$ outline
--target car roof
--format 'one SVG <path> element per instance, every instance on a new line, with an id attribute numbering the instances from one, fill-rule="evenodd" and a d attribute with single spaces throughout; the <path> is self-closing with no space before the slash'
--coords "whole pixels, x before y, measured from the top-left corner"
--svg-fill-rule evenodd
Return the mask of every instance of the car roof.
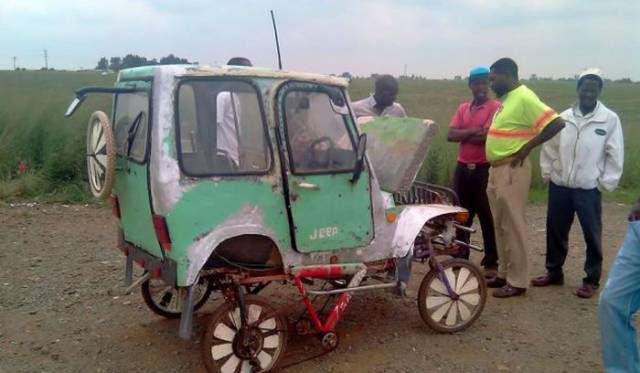
<path id="1" fill-rule="evenodd" d="M 348 86 L 348 80 L 344 78 L 330 75 L 279 70 L 255 67 L 231 66 L 212 67 L 201 65 L 154 65 L 150 66 L 144 66 L 120 70 L 118 80 L 125 80 L 148 79 L 153 77 L 158 70 L 176 71 L 175 67 L 179 67 L 184 72 L 176 76 L 192 76 L 196 77 L 219 76 L 226 76 L 253 77 L 305 81 L 309 81 L 318 83 L 344 87 Z"/>

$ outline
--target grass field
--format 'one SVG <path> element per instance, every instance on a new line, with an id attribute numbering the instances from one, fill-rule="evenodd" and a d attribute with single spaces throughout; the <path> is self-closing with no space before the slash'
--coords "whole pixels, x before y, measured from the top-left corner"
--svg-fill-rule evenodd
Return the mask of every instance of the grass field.
<path id="1" fill-rule="evenodd" d="M 0 201 L 36 199 L 47 201 L 70 202 L 89 201 L 84 162 L 86 121 L 93 110 L 100 109 L 110 112 L 110 97 L 91 97 L 73 117 L 65 120 L 63 113 L 77 88 L 90 85 L 112 85 L 116 75 L 104 76 L 91 72 L 0 71 Z M 464 81 L 423 80 L 419 81 L 402 81 L 398 101 L 402 103 L 410 116 L 434 119 L 442 127 L 419 176 L 419 178 L 448 186 L 455 163 L 456 146 L 445 141 L 446 126 L 459 103 L 468 97 L 468 89 Z M 602 100 L 622 117 L 625 135 L 625 168 L 620 190 L 606 198 L 628 202 L 640 193 L 640 126 L 640 84 L 610 83 L 605 86 Z M 560 112 L 575 100 L 575 82 L 536 81 L 526 83 L 549 104 Z M 353 101 L 365 96 L 374 89 L 372 79 L 353 80 L 350 92 Z M 544 199 L 544 188 L 540 179 L 536 154 L 532 199 L 540 200 Z M 20 159 L 26 160 L 30 170 L 25 175 L 16 176 L 17 164 Z"/>
<path id="2" fill-rule="evenodd" d="M 439 132 L 418 178 L 449 186 L 455 163 L 458 145 L 446 142 L 447 126 L 459 103 L 469 99 L 470 92 L 465 81 L 442 80 L 402 80 L 400 86 L 400 92 L 397 99 L 405 108 L 409 116 L 433 119 L 439 124 Z M 623 177 L 620 189 L 613 193 L 605 193 L 605 199 L 626 202 L 634 201 L 640 194 L 640 124 L 640 84 L 618 83 L 606 83 L 601 100 L 620 116 L 624 128 L 625 144 L 625 161 Z M 576 99 L 575 82 L 565 81 L 528 81 L 524 83 L 536 92 L 546 103 L 560 112 L 569 107 Z M 546 199 L 546 193 L 540 174 L 538 162 L 539 148 L 533 155 L 534 172 L 531 199 L 538 202 Z M 373 89 L 373 81 L 369 79 L 353 80 L 350 90 L 351 100 L 356 100 L 367 96 Z"/>

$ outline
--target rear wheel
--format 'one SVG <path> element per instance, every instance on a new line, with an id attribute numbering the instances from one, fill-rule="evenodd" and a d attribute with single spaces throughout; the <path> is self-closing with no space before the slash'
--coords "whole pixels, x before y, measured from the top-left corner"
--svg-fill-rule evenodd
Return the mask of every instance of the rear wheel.
<path id="1" fill-rule="evenodd" d="M 245 299 L 248 316 L 248 326 L 241 328 L 240 310 L 239 306 L 223 303 L 211 317 L 202 339 L 202 347 L 203 359 L 208 371 L 212 373 L 259 372 L 265 372 L 274 369 L 283 355 L 286 344 L 286 320 L 271 306 L 265 301 L 257 296 L 247 295 Z"/>
<path id="2" fill-rule="evenodd" d="M 482 272 L 474 265 L 465 259 L 450 259 L 441 263 L 443 273 L 454 293 L 450 295 L 444 283 L 440 279 L 437 271 L 431 270 L 425 276 L 420 287 L 418 297 L 418 306 L 421 317 L 432 329 L 442 333 L 453 333 L 461 331 L 469 327 L 480 316 L 486 301 L 486 286 Z"/>
<path id="3" fill-rule="evenodd" d="M 151 311 L 161 316 L 172 319 L 180 318 L 182 310 L 182 298 L 180 292 L 175 287 L 168 285 L 160 279 L 150 279 L 141 284 L 141 292 L 145 303 Z M 212 291 L 212 285 L 210 281 L 205 278 L 199 278 L 198 283 L 193 286 L 197 287 L 194 290 L 193 310 L 196 311 L 204 305 L 208 299 Z"/>

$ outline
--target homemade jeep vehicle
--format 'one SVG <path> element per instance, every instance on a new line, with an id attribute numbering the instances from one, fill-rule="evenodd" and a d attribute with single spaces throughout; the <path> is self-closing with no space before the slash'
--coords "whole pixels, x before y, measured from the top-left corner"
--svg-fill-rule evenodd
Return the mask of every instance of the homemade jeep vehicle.
<path id="1" fill-rule="evenodd" d="M 87 134 L 87 161 L 90 189 L 97 198 L 110 198 L 115 216 L 119 221 L 119 247 L 126 257 L 125 280 L 128 287 L 140 286 L 144 301 L 153 312 L 168 318 L 180 318 L 180 336 L 191 338 L 193 313 L 203 305 L 212 291 L 219 291 L 226 299 L 209 320 L 201 341 L 204 363 L 210 372 L 267 371 L 276 367 L 286 348 L 288 320 L 265 299 L 255 295 L 270 283 L 293 283 L 299 291 L 307 314 L 294 323 L 298 334 L 317 333 L 325 350 L 335 349 L 339 339 L 334 330 L 354 292 L 399 287 L 401 268 L 415 261 L 429 266 L 418 293 L 418 309 L 423 320 L 436 331 L 452 333 L 465 329 L 481 315 L 487 295 L 482 273 L 464 257 L 472 246 L 455 240 L 455 229 L 471 229 L 462 226 L 469 214 L 455 205 L 457 196 L 448 189 L 414 182 L 436 129 L 432 121 L 407 118 L 380 118 L 356 125 L 344 79 L 330 76 L 238 67 L 209 68 L 191 65 L 135 67 L 120 72 L 115 87 L 90 87 L 79 90 L 65 115 L 70 116 L 89 93 L 113 94 L 113 117 L 98 111 L 90 117 Z M 144 274 L 133 282 L 133 263 L 144 269 Z M 330 307 L 317 308 L 313 300 L 322 295 Z"/>

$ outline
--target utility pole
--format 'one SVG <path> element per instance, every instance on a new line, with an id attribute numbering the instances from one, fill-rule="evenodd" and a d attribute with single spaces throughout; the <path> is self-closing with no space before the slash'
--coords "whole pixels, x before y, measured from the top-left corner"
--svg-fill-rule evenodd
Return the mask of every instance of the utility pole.
<path id="1" fill-rule="evenodd" d="M 407 64 L 404 64 L 404 75 L 406 78 L 407 74 Z"/>
<path id="2" fill-rule="evenodd" d="M 48 70 L 48 53 L 46 49 L 44 49 L 44 54 L 43 52 L 45 64 L 45 70 Z"/>
<path id="3" fill-rule="evenodd" d="M 15 71 L 17 67 L 16 63 L 16 59 L 17 59 L 15 55 L 12 59 L 13 59 L 13 67 L 14 71 Z"/>

